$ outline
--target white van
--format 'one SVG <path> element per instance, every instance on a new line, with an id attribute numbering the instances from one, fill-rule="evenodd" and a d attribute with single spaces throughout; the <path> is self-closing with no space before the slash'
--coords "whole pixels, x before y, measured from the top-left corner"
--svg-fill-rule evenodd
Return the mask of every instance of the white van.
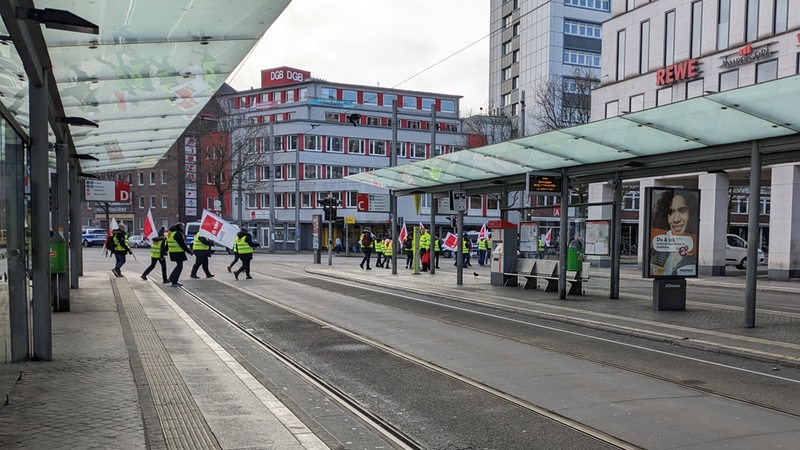
<path id="1" fill-rule="evenodd" d="M 726 253 L 726 265 L 732 265 L 739 269 L 745 269 L 747 265 L 747 241 L 736 235 L 731 234 L 727 234 Z M 765 258 L 764 253 L 759 247 L 758 252 L 758 264 L 765 264 Z"/>

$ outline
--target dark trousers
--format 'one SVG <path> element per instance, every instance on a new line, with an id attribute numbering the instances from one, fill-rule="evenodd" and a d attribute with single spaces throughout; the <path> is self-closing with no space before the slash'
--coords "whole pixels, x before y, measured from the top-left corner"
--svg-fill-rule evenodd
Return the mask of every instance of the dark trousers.
<path id="1" fill-rule="evenodd" d="M 441 253 L 440 251 L 435 251 L 434 254 L 434 264 L 435 268 L 439 268 L 439 260 Z"/>
<path id="2" fill-rule="evenodd" d="M 198 250 L 195 254 L 195 262 L 191 270 L 191 276 L 193 277 L 197 276 L 198 269 L 202 267 L 202 268 L 207 278 L 212 275 L 210 271 L 208 266 L 209 262 L 209 254 L 202 254 Z"/>
<path id="3" fill-rule="evenodd" d="M 360 265 L 363 269 L 366 262 L 366 268 L 369 269 L 370 267 L 370 262 L 372 250 L 368 247 L 362 249 L 363 253 L 364 251 L 364 256 L 360 264 Z"/>
<path id="4" fill-rule="evenodd" d="M 169 281 L 173 283 L 178 283 L 183 267 L 183 262 L 182 260 L 180 261 L 175 261 L 176 265 L 169 277 Z"/>
<path id="5" fill-rule="evenodd" d="M 147 277 L 150 272 L 154 269 L 157 263 L 160 263 L 162 272 L 163 282 L 165 283 L 169 281 L 167 276 L 166 263 L 164 258 L 151 258 L 151 262 L 149 266 L 145 270 L 142 275 L 142 277 Z"/>
<path id="6" fill-rule="evenodd" d="M 114 254 L 116 261 L 115 268 L 114 266 L 115 271 L 121 271 L 121 267 L 126 263 L 126 253 L 114 253 Z"/>
<path id="7" fill-rule="evenodd" d="M 250 277 L 250 265 L 252 258 L 252 254 L 240 254 L 239 257 L 241 264 L 240 268 L 234 272 L 237 274 L 244 272 L 249 279 Z"/>

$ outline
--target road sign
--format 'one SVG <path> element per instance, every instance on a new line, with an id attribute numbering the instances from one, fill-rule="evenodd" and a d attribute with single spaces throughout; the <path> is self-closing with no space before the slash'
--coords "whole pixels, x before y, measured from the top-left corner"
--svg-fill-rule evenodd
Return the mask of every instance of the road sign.
<path id="1" fill-rule="evenodd" d="M 85 201 L 112 202 L 130 202 L 131 198 L 130 191 L 130 183 L 118 181 L 107 181 L 86 179 L 84 189 Z"/>
<path id="2" fill-rule="evenodd" d="M 389 195 L 387 194 L 373 194 L 357 193 L 357 210 L 360 212 L 390 212 Z"/>
<path id="3" fill-rule="evenodd" d="M 450 194 L 451 203 L 452 209 L 458 212 L 463 212 L 467 210 L 467 195 L 465 191 L 461 190 L 452 190 Z"/>

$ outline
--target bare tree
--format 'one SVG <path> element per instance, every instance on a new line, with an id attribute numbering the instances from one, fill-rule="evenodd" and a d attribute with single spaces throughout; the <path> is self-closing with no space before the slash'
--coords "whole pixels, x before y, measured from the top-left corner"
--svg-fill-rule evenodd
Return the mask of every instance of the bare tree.
<path id="1" fill-rule="evenodd" d="M 591 68 L 579 66 L 575 66 L 570 76 L 551 76 L 534 88 L 531 99 L 533 104 L 529 113 L 537 127 L 537 132 L 551 131 L 590 122 L 591 102 L 590 94 L 592 89 L 599 85 L 599 81 Z"/>
<path id="2" fill-rule="evenodd" d="M 258 185 L 258 168 L 264 164 L 265 156 L 269 149 L 267 138 L 267 127 L 263 124 L 250 119 L 245 114 L 228 111 L 229 98 L 225 97 L 216 98 L 218 108 L 223 113 L 216 116 L 207 115 L 198 119 L 205 122 L 203 138 L 202 162 L 199 169 L 198 182 L 212 186 L 220 203 L 220 211 L 225 211 L 225 198 L 234 192 L 238 193 L 241 200 L 244 194 L 257 191 Z"/>
<path id="3" fill-rule="evenodd" d="M 495 144 L 509 140 L 518 137 L 518 128 L 517 119 L 507 115 L 498 108 L 493 109 L 489 107 L 489 115 L 469 115 L 462 120 L 462 130 L 465 135 L 465 147 L 477 147 Z"/>

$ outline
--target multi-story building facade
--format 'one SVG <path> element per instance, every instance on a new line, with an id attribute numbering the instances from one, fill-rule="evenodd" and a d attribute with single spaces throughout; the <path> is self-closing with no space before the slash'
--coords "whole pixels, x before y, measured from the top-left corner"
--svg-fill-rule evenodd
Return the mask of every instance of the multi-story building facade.
<path id="1" fill-rule="evenodd" d="M 600 81 L 601 53 L 601 25 L 610 15 L 610 0 L 557 0 L 544 2 L 537 0 L 491 0 L 490 20 L 492 33 L 490 38 L 489 79 L 490 112 L 520 119 L 520 135 L 527 135 L 551 129 L 553 124 L 546 124 L 539 120 L 543 112 L 539 108 L 553 108 L 547 114 L 557 114 L 559 124 L 572 125 L 581 122 L 580 117 L 588 118 L 589 101 L 585 98 L 588 88 Z M 538 94 L 549 90 L 548 96 L 556 103 L 546 107 L 536 100 Z"/>
<path id="2" fill-rule="evenodd" d="M 656 2 L 632 1 L 612 3 L 612 18 L 603 24 L 602 86 L 592 92 L 592 120 L 598 120 L 736 88 L 794 75 L 800 72 L 800 2 L 793 0 L 660 0 Z M 769 248 L 769 274 L 773 279 L 800 276 L 800 263 L 795 256 L 798 250 L 800 209 L 800 165 L 790 164 L 764 168 L 762 172 L 762 198 L 759 205 L 750 205 L 747 190 L 748 168 L 717 173 L 691 173 L 667 178 L 627 180 L 639 189 L 628 193 L 630 203 L 635 205 L 647 186 L 673 186 L 697 188 L 701 189 L 701 216 L 704 221 L 700 236 L 700 271 L 715 274 L 724 273 L 724 244 L 726 231 L 746 236 L 747 213 L 751 207 L 758 207 L 761 214 L 759 240 L 762 246 Z M 608 201 L 610 189 L 593 189 L 592 201 Z M 639 248 L 642 248 L 643 233 L 639 233 Z M 776 210 L 771 203 L 785 206 Z"/>
<path id="3" fill-rule="evenodd" d="M 262 88 L 232 94 L 227 103 L 227 116 L 240 124 L 231 129 L 231 147 L 241 146 L 243 140 L 251 141 L 244 146 L 260 154 L 256 162 L 243 173 L 243 190 L 234 189 L 230 204 L 234 205 L 231 217 L 251 229 L 264 245 L 272 240 L 275 249 L 312 249 L 312 215 L 321 214 L 320 200 L 329 196 L 339 201 L 338 216 L 344 219 L 336 224 L 332 238 L 341 237 L 343 241 L 354 242 L 363 226 L 370 226 L 375 234 L 388 234 L 390 221 L 388 190 L 343 179 L 344 176 L 391 165 L 390 150 L 393 135 L 392 102 L 397 102 L 397 165 L 458 151 L 468 145 L 459 117 L 459 96 L 330 82 L 312 78 L 310 72 L 284 67 L 262 71 Z M 400 198 L 398 202 L 398 221 L 415 225 L 430 222 L 428 199 L 424 197 L 417 206 L 412 198 Z M 467 223 L 480 228 L 485 216 L 499 216 L 499 204 L 481 196 L 474 199 Z M 448 217 L 438 216 L 436 227 L 451 226 Z M 328 242 L 327 229 L 321 235 L 323 247 Z M 435 125 L 432 112 L 435 108 Z"/>

